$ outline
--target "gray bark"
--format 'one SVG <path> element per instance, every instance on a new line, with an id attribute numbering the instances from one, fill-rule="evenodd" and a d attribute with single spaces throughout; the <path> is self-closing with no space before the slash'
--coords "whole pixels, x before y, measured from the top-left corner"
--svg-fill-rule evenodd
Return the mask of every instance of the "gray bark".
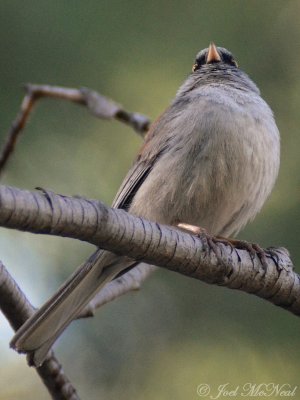
<path id="1" fill-rule="evenodd" d="M 9 187 L 0 186 L 0 226 L 17 229 L 34 233 L 47 234 L 73 238 L 94 244 L 104 249 L 180 273 L 203 281 L 207 283 L 219 285 L 253 294 L 284 308 L 295 314 L 300 314 L 300 290 L 299 275 L 295 273 L 287 250 L 281 248 L 265 250 L 266 263 L 263 265 L 259 256 L 241 248 L 235 248 L 215 240 L 213 247 L 209 246 L 204 234 L 199 237 L 170 226 L 165 226 L 133 216 L 122 210 L 107 207 L 100 201 L 64 196 L 45 191 L 38 191 L 32 192 Z"/>

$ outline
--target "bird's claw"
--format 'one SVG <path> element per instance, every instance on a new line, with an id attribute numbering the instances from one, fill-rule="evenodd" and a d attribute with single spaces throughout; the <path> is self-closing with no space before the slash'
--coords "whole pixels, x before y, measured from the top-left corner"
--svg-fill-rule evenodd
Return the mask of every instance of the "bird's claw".
<path id="1" fill-rule="evenodd" d="M 257 255 L 260 260 L 262 267 L 266 270 L 268 265 L 267 261 L 267 257 L 268 253 L 261 247 L 257 244 L 241 240 L 231 239 L 221 238 L 221 241 L 225 244 L 232 246 L 233 249 L 246 250 L 249 254 L 252 262 L 254 262 L 255 256 L 256 258 Z"/>
<path id="2" fill-rule="evenodd" d="M 219 263 L 223 264 L 224 262 L 221 257 L 219 248 L 217 245 L 218 240 L 207 232 L 206 229 L 201 227 L 187 224 L 183 223 L 178 224 L 179 228 L 189 232 L 200 238 L 202 242 L 204 252 L 210 254 L 211 251 L 213 251 L 218 260 Z"/>
<path id="3" fill-rule="evenodd" d="M 271 249 L 265 250 L 257 244 L 241 240 L 234 239 L 221 237 L 213 237 L 203 228 L 197 226 L 182 223 L 178 224 L 179 228 L 189 232 L 197 236 L 201 239 L 203 244 L 203 248 L 207 253 L 214 252 L 219 262 L 221 263 L 225 262 L 221 258 L 220 253 L 220 249 L 218 245 L 220 243 L 231 248 L 231 253 L 235 250 L 240 262 L 241 260 L 237 250 L 245 250 L 249 253 L 252 263 L 253 263 L 256 256 L 258 257 L 264 270 L 266 271 L 268 265 L 267 261 L 267 257 L 271 257 L 275 263 L 279 259 L 277 254 Z"/>

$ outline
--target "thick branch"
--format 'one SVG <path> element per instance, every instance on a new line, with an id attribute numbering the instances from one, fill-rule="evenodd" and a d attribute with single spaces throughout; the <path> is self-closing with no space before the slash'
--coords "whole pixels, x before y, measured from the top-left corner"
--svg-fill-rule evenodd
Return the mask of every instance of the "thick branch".
<path id="1" fill-rule="evenodd" d="M 33 314 L 35 310 L 17 284 L 2 263 L 0 261 L 0 308 L 12 327 L 15 331 Z M 53 351 L 50 352 L 42 366 L 35 369 L 43 381 L 54 400 L 75 400 L 79 399 L 75 389 L 72 385 L 67 377 L 64 373 L 60 364 L 56 358 Z"/>
<path id="2" fill-rule="evenodd" d="M 299 315 L 300 311 L 300 276 L 293 271 L 293 267 L 287 251 L 281 248 L 265 250 L 266 264 L 263 268 L 258 255 L 252 256 L 248 251 L 237 248 L 233 248 L 217 241 L 213 252 L 204 239 L 181 231 L 172 227 L 160 225 L 131 215 L 122 210 L 112 209 L 97 201 L 67 197 L 48 192 L 31 192 L 3 186 L 0 189 L 0 225 L 25 231 L 69 237 L 83 240 L 119 254 L 172 270 L 208 283 L 220 285 L 254 294 Z"/>

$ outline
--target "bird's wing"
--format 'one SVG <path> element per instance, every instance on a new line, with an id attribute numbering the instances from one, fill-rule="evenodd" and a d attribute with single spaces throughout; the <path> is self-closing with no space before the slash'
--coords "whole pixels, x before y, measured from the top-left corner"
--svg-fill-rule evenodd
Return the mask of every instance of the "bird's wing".
<path id="1" fill-rule="evenodd" d="M 135 194 L 146 178 L 151 170 L 153 164 L 142 162 L 136 162 L 130 170 L 126 176 L 119 190 L 116 195 L 112 205 L 115 208 L 119 208 L 127 210 L 130 205 Z"/>
<path id="2" fill-rule="evenodd" d="M 164 131 L 162 127 L 165 122 L 165 113 L 163 113 L 151 126 L 146 136 L 143 144 L 133 165 L 124 179 L 116 195 L 112 205 L 115 208 L 119 208 L 127 210 L 131 203 L 134 196 L 139 188 L 147 177 L 157 160 L 165 151 L 169 140 L 161 141 L 157 148 L 153 149 L 151 143 L 156 137 L 158 132 L 162 136 Z"/>

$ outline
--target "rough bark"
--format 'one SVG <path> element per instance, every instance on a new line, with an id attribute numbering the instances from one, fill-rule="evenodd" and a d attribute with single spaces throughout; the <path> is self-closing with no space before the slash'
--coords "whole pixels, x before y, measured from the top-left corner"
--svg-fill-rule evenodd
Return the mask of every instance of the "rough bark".
<path id="1" fill-rule="evenodd" d="M 73 238 L 88 242 L 121 255 L 126 255 L 132 258 L 165 268 L 211 284 L 216 284 L 254 294 L 288 310 L 295 314 L 300 314 L 300 288 L 299 275 L 295 273 L 287 250 L 281 248 L 265 250 L 265 266 L 261 261 L 260 256 L 242 248 L 234 247 L 215 240 L 213 248 L 204 234 L 199 237 L 169 226 L 165 226 L 136 217 L 122 210 L 107 207 L 100 201 L 69 197 L 64 196 L 45 191 L 38 191 L 32 192 L 8 187 L 0 186 L 0 225 L 7 227 L 35 233 L 48 234 Z"/>

